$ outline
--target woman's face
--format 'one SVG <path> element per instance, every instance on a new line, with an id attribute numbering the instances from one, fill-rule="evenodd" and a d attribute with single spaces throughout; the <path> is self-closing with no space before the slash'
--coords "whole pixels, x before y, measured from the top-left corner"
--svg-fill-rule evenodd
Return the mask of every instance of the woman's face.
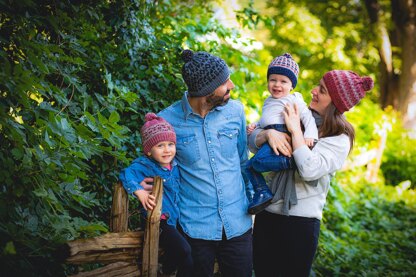
<path id="1" fill-rule="evenodd" d="M 332 101 L 324 82 L 321 78 L 320 84 L 314 88 L 313 88 L 311 92 L 312 94 L 312 99 L 310 104 L 310 108 L 314 110 L 320 114 L 320 115 L 324 115 L 325 112 L 329 105 Z"/>

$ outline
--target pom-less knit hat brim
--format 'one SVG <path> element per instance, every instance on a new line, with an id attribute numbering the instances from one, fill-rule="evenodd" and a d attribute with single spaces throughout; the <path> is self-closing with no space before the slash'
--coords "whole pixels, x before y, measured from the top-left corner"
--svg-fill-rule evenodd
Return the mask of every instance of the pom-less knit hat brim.
<path id="1" fill-rule="evenodd" d="M 216 77 L 209 82 L 206 83 L 205 86 L 201 86 L 200 88 L 196 90 L 192 90 L 188 88 L 188 94 L 191 96 L 197 97 L 209 95 L 213 93 L 218 87 L 225 83 L 230 76 L 228 69 L 229 68 L 224 68 L 224 70 L 220 71 Z"/>
<path id="2" fill-rule="evenodd" d="M 271 74 L 276 74 L 283 75 L 289 78 L 292 84 L 292 88 L 295 88 L 297 84 L 299 72 L 299 66 L 293 59 L 290 53 L 283 53 L 285 54 L 279 56 L 272 60 L 268 67 L 267 76 L 268 81 Z"/>
<path id="3" fill-rule="evenodd" d="M 291 80 L 292 84 L 292 87 L 295 88 L 297 84 L 297 77 L 293 72 L 292 70 L 282 67 L 272 67 L 268 69 L 268 79 L 271 74 L 276 74 L 283 75 L 287 77 Z"/>

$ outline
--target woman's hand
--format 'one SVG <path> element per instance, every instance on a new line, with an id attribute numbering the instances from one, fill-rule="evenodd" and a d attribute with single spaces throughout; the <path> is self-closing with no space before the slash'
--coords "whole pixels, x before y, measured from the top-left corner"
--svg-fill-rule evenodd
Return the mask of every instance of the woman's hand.
<path id="1" fill-rule="evenodd" d="M 293 106 L 290 104 L 286 104 L 285 106 L 284 115 L 286 126 L 289 132 L 292 134 L 299 132 L 302 132 L 301 128 L 299 110 L 298 112 L 298 107 L 295 103 Z"/>
<path id="2" fill-rule="evenodd" d="M 268 143 L 275 153 L 277 155 L 282 154 L 286 156 L 291 157 L 292 151 L 291 141 L 291 137 L 287 134 L 273 129 L 269 129 L 264 131 L 265 133 L 266 139 Z"/>
<path id="3" fill-rule="evenodd" d="M 294 150 L 295 150 L 302 146 L 306 144 L 304 139 L 302 130 L 301 128 L 300 117 L 297 105 L 295 103 L 293 106 L 289 104 L 286 104 L 284 114 L 286 126 L 292 136 L 292 145 Z"/>

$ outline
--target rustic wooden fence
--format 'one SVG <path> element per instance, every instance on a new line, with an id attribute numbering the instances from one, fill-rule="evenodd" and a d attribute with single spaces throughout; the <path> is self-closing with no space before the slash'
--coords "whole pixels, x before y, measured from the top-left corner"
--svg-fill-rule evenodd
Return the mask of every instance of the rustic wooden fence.
<path id="1" fill-rule="evenodd" d="M 89 277 L 102 276 L 111 277 L 122 276 L 126 277 L 139 276 L 145 276 L 152 277 L 157 276 L 159 249 L 159 229 L 163 188 L 163 180 L 159 177 L 154 177 L 154 184 L 153 193 L 156 197 L 157 205 L 148 215 L 146 230 L 142 231 L 128 232 L 128 196 L 123 187 L 120 183 L 115 184 L 114 188 L 111 213 L 110 230 L 112 232 L 94 238 L 80 239 L 67 242 L 63 248 L 66 257 L 65 262 L 69 264 L 80 265 L 91 263 L 100 263 L 106 265 L 94 270 L 86 272 L 81 272 L 70 277 Z"/>

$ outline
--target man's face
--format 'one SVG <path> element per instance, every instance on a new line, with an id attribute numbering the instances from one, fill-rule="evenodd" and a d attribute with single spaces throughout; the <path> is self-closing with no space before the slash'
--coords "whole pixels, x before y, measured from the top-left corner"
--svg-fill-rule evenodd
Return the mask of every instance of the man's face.
<path id="1" fill-rule="evenodd" d="M 230 91 L 235 87 L 231 79 L 227 79 L 226 81 L 215 90 L 213 94 L 207 96 L 207 100 L 206 100 L 213 108 L 219 106 L 223 106 L 227 104 L 230 98 Z"/>

